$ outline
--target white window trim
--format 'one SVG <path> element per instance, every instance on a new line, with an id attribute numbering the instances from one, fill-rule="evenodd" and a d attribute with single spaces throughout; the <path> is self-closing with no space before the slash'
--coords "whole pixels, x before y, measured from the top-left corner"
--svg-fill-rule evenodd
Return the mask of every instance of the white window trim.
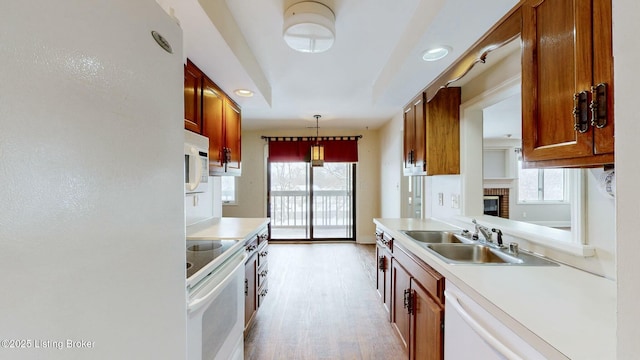
<path id="1" fill-rule="evenodd" d="M 517 188 L 516 197 L 516 203 L 519 205 L 557 205 L 570 204 L 572 199 L 571 194 L 571 190 L 566 190 L 572 188 L 574 184 L 572 183 L 578 180 L 574 177 L 570 176 L 570 172 L 563 168 L 563 180 L 564 184 L 563 188 L 564 196 L 563 194 L 564 200 L 535 200 L 531 201 L 521 200 L 519 196 L 520 179 L 518 175 L 516 183 Z M 516 161 L 516 166 L 518 173 L 520 169 L 518 163 L 520 161 Z M 536 169 L 540 171 L 545 169 Z"/>
<path id="2" fill-rule="evenodd" d="M 237 177 L 235 176 L 229 176 L 233 179 L 234 183 L 234 201 L 222 200 L 222 205 L 225 206 L 237 206 L 238 204 L 238 188 Z"/>

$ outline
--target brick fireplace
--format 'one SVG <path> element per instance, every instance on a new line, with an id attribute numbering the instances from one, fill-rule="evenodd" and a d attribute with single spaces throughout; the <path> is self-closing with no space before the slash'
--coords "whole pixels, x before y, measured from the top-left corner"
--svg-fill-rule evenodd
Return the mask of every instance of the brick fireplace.
<path id="1" fill-rule="evenodd" d="M 484 188 L 484 196 L 498 196 L 499 200 L 498 202 L 499 208 L 499 216 L 503 218 L 509 218 L 509 188 Z"/>

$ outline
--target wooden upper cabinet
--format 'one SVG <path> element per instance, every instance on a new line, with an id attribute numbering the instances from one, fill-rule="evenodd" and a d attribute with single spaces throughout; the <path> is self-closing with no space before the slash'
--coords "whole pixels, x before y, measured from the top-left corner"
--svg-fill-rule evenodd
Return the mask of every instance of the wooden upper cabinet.
<path id="1" fill-rule="evenodd" d="M 225 117 L 224 129 L 225 149 L 223 152 L 227 152 L 226 174 L 238 174 L 241 169 L 241 115 L 239 107 L 229 99 L 226 99 L 224 111 Z"/>
<path id="2" fill-rule="evenodd" d="M 437 175 L 460 174 L 460 119 L 461 87 L 441 88 L 436 95 L 427 103 L 425 108 L 426 116 L 426 146 L 425 169 L 426 175 Z"/>
<path id="3" fill-rule="evenodd" d="M 404 110 L 404 173 L 406 175 L 424 175 L 425 147 L 425 123 L 424 110 L 425 102 L 423 93 L 410 102 Z"/>
<path id="4" fill-rule="evenodd" d="M 190 61 L 188 60 L 184 67 L 184 123 L 185 129 L 198 133 L 202 133 L 202 114 L 201 93 L 203 77 L 203 73 Z"/>
<path id="5" fill-rule="evenodd" d="M 459 123 L 461 92 L 459 87 L 443 88 L 427 103 L 424 92 L 411 101 L 404 111 L 404 175 L 432 175 L 459 174 Z"/>
<path id="6" fill-rule="evenodd" d="M 528 0 L 522 6 L 522 39 L 523 43 L 522 64 L 522 96 L 523 155 L 526 167 L 586 167 L 613 163 L 614 140 L 613 135 L 613 69 L 611 23 L 611 0 Z"/>
<path id="7" fill-rule="evenodd" d="M 223 134 L 224 112 L 224 99 L 222 91 L 209 79 L 205 78 L 203 82 L 203 90 L 202 94 L 203 108 L 203 122 L 204 126 L 202 134 L 209 138 L 209 155 L 210 169 L 215 166 L 219 167 L 223 166 L 223 159 L 222 148 L 224 143 Z"/>
<path id="8" fill-rule="evenodd" d="M 240 108 L 226 96 L 222 96 L 220 91 L 211 80 L 205 79 L 205 85 L 203 89 L 204 129 L 203 135 L 209 137 L 209 167 L 210 175 L 240 175 L 241 167 L 241 117 Z"/>
<path id="9" fill-rule="evenodd" d="M 185 109 L 185 129 L 204 135 L 209 139 L 209 175 L 230 175 L 237 176 L 241 175 L 241 108 L 209 78 L 188 59 L 184 69 L 185 85 L 184 91 Z"/>

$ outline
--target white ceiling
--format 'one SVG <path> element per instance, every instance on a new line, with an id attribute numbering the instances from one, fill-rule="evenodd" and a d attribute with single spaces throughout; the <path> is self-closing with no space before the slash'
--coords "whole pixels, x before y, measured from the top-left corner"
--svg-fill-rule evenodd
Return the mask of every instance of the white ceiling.
<path id="1" fill-rule="evenodd" d="M 315 54 L 299 53 L 287 47 L 282 37 L 283 14 L 286 8 L 301 0 L 155 0 L 168 12 L 173 12 L 184 32 L 184 53 L 242 107 L 243 127 L 247 129 L 302 128 L 315 124 L 314 114 L 321 114 L 320 127 L 339 128 L 377 128 L 399 113 L 407 103 L 468 48 L 519 1 L 517 0 L 496 0 L 488 1 L 464 0 L 320 0 L 336 14 L 336 40 L 333 47 L 325 53 Z M 447 58 L 433 63 L 424 62 L 420 57 L 425 49 L 441 44 L 451 46 L 454 50 Z M 257 94 L 251 98 L 242 98 L 232 93 L 237 88 L 249 88 Z"/>
<path id="2" fill-rule="evenodd" d="M 483 109 L 483 138 L 488 139 L 521 139 L 522 130 L 521 101 L 521 94 L 517 93 L 507 98 L 502 101 Z"/>

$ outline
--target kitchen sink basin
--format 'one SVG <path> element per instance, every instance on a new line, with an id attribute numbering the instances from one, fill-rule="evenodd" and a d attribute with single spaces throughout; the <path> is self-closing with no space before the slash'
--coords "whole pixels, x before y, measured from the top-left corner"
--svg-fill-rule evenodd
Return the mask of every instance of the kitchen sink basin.
<path id="1" fill-rule="evenodd" d="M 542 258 L 525 252 L 520 252 L 517 254 L 511 254 L 506 251 L 479 244 L 453 243 L 441 243 L 439 244 L 429 244 L 425 247 L 446 262 L 450 264 L 470 264 L 493 265 L 508 265 L 543 266 L 560 266 L 554 262 Z"/>
<path id="2" fill-rule="evenodd" d="M 461 243 L 463 242 L 457 234 L 451 232 L 445 231 L 437 231 L 415 230 L 403 230 L 402 233 L 406 235 L 410 238 L 417 242 L 422 243 L 434 244 L 441 243 Z"/>
<path id="3" fill-rule="evenodd" d="M 474 244 L 429 244 L 427 247 L 437 254 L 446 259 L 453 262 L 458 263 L 513 263 L 515 264 L 524 262 L 522 260 L 516 257 L 508 255 L 496 249 L 493 249 L 487 246 Z"/>

